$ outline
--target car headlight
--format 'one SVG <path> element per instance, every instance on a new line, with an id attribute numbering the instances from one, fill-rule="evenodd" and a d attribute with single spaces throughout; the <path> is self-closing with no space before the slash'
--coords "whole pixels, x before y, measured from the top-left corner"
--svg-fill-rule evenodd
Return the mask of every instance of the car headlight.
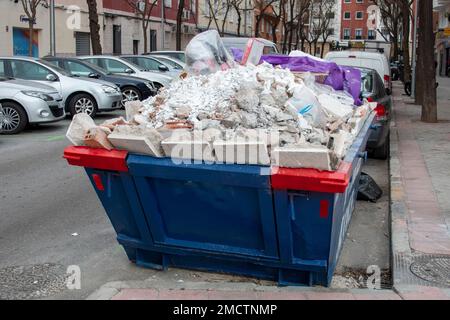
<path id="1" fill-rule="evenodd" d="M 51 96 L 41 92 L 37 91 L 21 91 L 23 94 L 28 96 L 41 99 L 48 102 L 55 100 Z"/>
<path id="2" fill-rule="evenodd" d="M 147 82 L 145 83 L 148 88 L 152 90 L 156 90 L 155 86 L 154 86 L 153 82 Z"/>
<path id="3" fill-rule="evenodd" d="M 118 91 L 118 89 L 114 87 L 105 85 L 102 85 L 102 89 L 104 92 L 110 94 L 119 92 Z"/>

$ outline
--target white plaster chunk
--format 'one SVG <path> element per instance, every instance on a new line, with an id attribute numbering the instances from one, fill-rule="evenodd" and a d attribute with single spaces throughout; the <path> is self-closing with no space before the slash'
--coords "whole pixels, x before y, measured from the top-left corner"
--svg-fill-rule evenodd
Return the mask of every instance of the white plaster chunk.
<path id="1" fill-rule="evenodd" d="M 85 145 L 84 141 L 86 132 L 92 128 L 96 127 L 94 120 L 88 115 L 84 113 L 81 113 L 74 116 L 66 134 L 66 136 L 74 146 L 81 146 Z"/>
<path id="2" fill-rule="evenodd" d="M 275 148 L 272 152 L 272 163 L 280 167 L 295 168 L 315 168 L 321 170 L 333 170 L 332 166 L 330 152 L 327 147 L 306 145 L 290 145 L 292 146 L 280 147 Z"/>
<path id="3" fill-rule="evenodd" d="M 215 153 L 218 163 L 235 164 L 264 165 L 270 165 L 270 160 L 266 141 L 257 140 L 247 141 L 238 139 L 233 141 L 218 140 L 213 143 Z"/>

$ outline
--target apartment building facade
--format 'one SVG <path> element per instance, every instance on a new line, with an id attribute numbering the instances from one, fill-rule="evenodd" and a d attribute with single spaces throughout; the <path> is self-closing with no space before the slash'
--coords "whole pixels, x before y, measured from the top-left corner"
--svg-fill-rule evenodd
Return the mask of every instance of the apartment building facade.
<path id="1" fill-rule="evenodd" d="M 90 48 L 89 35 L 89 24 L 87 4 L 85 0 L 56 0 L 55 16 L 56 24 L 56 48 L 58 53 L 65 54 L 75 54 L 76 52 L 85 53 Z M 28 55 L 29 51 L 28 49 L 30 37 L 28 27 L 28 18 L 23 9 L 21 1 L 11 0 L 2 0 L 0 3 L 0 55 Z M 33 43 L 33 55 L 36 57 L 48 55 L 50 52 L 50 28 L 49 9 L 44 1 L 37 9 L 37 14 L 34 22 Z M 102 10 L 102 0 L 98 4 L 100 13 Z M 103 33 L 101 37 L 103 41 Z"/>
<path id="2" fill-rule="evenodd" d="M 105 54 L 137 54 L 144 53 L 144 36 L 140 18 L 135 9 L 129 5 L 127 0 L 97 0 L 97 7 L 99 18 L 101 43 Z M 56 40 L 56 51 L 59 56 L 88 55 L 92 53 L 90 39 L 88 8 L 85 0 L 55 0 Z M 21 1 L 11 0 L 0 0 L 0 7 L 0 48 L 0 55 L 29 55 L 29 42 L 28 19 L 24 11 Z M 174 50 L 176 46 L 176 17 L 178 9 L 178 0 L 149 0 L 154 4 L 148 29 L 148 50 Z M 36 18 L 34 22 L 33 43 L 33 55 L 38 58 L 50 54 L 50 11 L 47 1 L 38 6 Z M 183 12 L 182 39 L 182 46 L 186 45 L 197 32 L 197 20 L 198 4 L 197 0 L 185 0 L 185 8 Z"/>
<path id="3" fill-rule="evenodd" d="M 151 17 L 147 33 L 148 45 L 147 50 L 144 47 L 144 34 L 140 18 L 134 7 L 130 6 L 126 0 L 103 0 L 103 9 L 104 23 L 103 27 L 104 37 L 104 52 L 112 54 L 141 54 L 145 51 L 165 50 L 175 50 L 176 46 L 176 20 L 178 9 L 178 0 L 149 0 L 154 5 L 151 12 Z M 182 23 L 181 34 L 181 44 L 183 48 L 197 32 L 198 10 L 198 0 L 185 0 Z"/>
<path id="4" fill-rule="evenodd" d="M 211 29 L 215 29 L 224 36 L 233 37 L 241 36 L 244 37 L 250 37 L 254 34 L 253 22 L 254 24 L 253 9 L 253 0 L 232 1 L 218 0 L 198 0 L 198 16 L 197 27 L 199 32 Z"/>

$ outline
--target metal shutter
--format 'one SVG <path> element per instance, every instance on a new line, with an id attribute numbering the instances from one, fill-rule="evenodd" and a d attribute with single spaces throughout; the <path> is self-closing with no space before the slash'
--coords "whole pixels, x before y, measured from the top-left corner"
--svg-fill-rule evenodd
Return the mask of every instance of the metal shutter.
<path id="1" fill-rule="evenodd" d="M 90 39 L 90 33 L 78 32 L 75 33 L 76 49 L 76 54 L 77 56 L 86 55 L 90 55 L 91 53 L 90 44 L 91 46 Z"/>

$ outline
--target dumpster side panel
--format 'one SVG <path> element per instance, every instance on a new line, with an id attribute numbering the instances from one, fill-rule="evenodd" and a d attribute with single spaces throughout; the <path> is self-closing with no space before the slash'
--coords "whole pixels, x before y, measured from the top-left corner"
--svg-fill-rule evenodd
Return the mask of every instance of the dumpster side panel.
<path id="1" fill-rule="evenodd" d="M 232 254 L 278 259 L 277 240 L 269 176 L 261 174 L 261 168 L 254 166 L 224 165 L 225 166 L 200 164 L 192 165 L 176 165 L 169 159 L 157 159 L 132 155 L 128 158 L 128 164 L 133 175 L 144 212 L 149 222 L 154 242 L 159 245 L 173 246 L 204 251 L 231 253 Z"/>
<path id="2" fill-rule="evenodd" d="M 152 241 L 147 222 L 140 206 L 139 201 L 136 195 L 136 189 L 132 178 L 126 173 L 122 173 L 100 170 L 86 168 L 87 174 L 118 236 L 122 235 L 134 239 L 151 243 Z"/>
<path id="3" fill-rule="evenodd" d="M 296 263 L 296 260 L 328 260 L 330 240 L 330 232 L 333 214 L 334 198 L 334 194 L 303 191 L 280 190 L 275 193 L 275 204 L 276 210 L 278 231 L 280 244 L 280 253 L 282 261 Z"/>

